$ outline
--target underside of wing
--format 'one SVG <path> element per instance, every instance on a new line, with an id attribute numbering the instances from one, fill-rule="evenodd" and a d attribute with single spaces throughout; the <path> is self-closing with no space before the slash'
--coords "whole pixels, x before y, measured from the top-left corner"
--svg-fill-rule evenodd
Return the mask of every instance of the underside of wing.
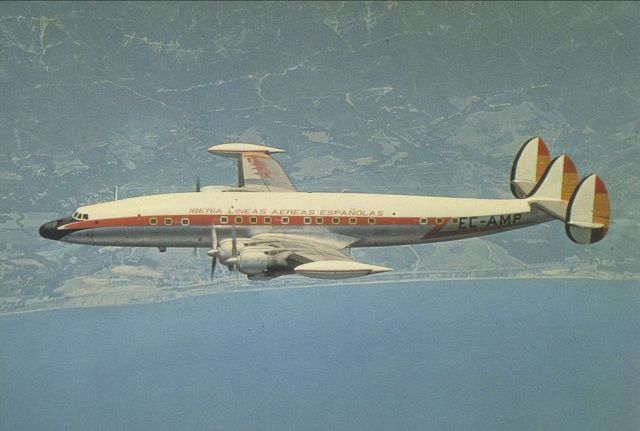
<path id="1" fill-rule="evenodd" d="M 286 173 L 277 161 L 272 158 L 270 154 L 286 152 L 285 150 L 256 144 L 238 143 L 229 143 L 210 147 L 208 151 L 213 154 L 237 159 L 238 173 L 238 187 L 242 188 L 247 191 L 264 191 L 295 192 L 295 189 Z"/>
<path id="2" fill-rule="evenodd" d="M 356 277 L 391 271 L 390 268 L 362 263 L 355 261 L 340 251 L 351 242 L 343 238 L 327 238 L 323 239 L 282 234 L 263 234 L 254 237 L 244 244 L 244 248 L 240 252 L 240 260 L 244 254 L 249 255 L 259 250 L 269 257 L 274 266 L 263 271 L 258 278 L 271 278 L 275 276 L 290 274 L 298 274 L 313 278 L 332 279 L 338 279 Z"/>

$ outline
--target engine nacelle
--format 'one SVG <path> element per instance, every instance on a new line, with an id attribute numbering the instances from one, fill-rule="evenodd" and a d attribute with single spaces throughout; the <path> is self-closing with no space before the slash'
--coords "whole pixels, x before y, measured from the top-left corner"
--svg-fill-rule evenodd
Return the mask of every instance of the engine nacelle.
<path id="1" fill-rule="evenodd" d="M 265 253 L 265 250 L 251 247 L 251 248 L 242 249 L 238 256 L 237 267 L 238 271 L 249 276 L 263 274 L 267 272 L 282 271 L 286 270 L 288 266 L 286 260 L 276 255 L 269 255 Z"/>
<path id="2" fill-rule="evenodd" d="M 256 250 L 248 249 L 241 252 L 238 257 L 238 261 L 237 265 L 238 271 L 248 275 L 253 275 L 261 273 L 269 268 L 269 257 L 261 250 Z"/>

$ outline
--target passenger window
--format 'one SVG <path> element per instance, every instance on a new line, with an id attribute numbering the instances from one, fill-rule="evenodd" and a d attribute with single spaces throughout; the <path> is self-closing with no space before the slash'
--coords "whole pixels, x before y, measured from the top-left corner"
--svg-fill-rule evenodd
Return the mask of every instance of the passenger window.
<path id="1" fill-rule="evenodd" d="M 427 224 L 427 218 L 421 218 L 420 220 L 420 224 Z"/>
<path id="2" fill-rule="evenodd" d="M 289 218 L 287 217 L 282 217 L 281 222 L 282 220 L 282 224 L 289 224 Z"/>
<path id="3" fill-rule="evenodd" d="M 459 223 L 459 219 L 457 218 L 452 218 L 452 222 L 453 224 L 457 224 Z"/>
<path id="4" fill-rule="evenodd" d="M 304 217 L 304 224 L 311 224 L 311 218 L 309 217 Z"/>
<path id="5" fill-rule="evenodd" d="M 153 217 L 151 219 L 150 217 L 149 224 L 152 225 L 157 225 L 157 218 Z"/>
<path id="6" fill-rule="evenodd" d="M 437 218 L 436 220 L 436 224 L 443 224 L 444 220 L 443 218 Z"/>
<path id="7" fill-rule="evenodd" d="M 332 219 L 332 223 L 335 224 L 340 224 L 340 219 L 341 218 L 335 217 Z"/>
<path id="8" fill-rule="evenodd" d="M 264 224 L 271 224 L 272 220 L 271 221 L 271 217 L 264 217 Z"/>
<path id="9" fill-rule="evenodd" d="M 349 221 L 350 224 L 355 224 L 357 223 L 357 219 L 355 218 L 350 218 Z"/>
<path id="10" fill-rule="evenodd" d="M 172 225 L 172 219 L 170 218 L 165 218 L 164 220 L 164 224 L 167 225 Z"/>
<path id="11" fill-rule="evenodd" d="M 181 224 L 184 225 L 188 225 L 190 224 L 190 220 L 187 218 L 182 218 L 181 220 Z"/>
<path id="12" fill-rule="evenodd" d="M 257 217 L 251 217 L 250 219 L 250 223 L 252 224 L 256 224 L 257 222 Z"/>
<path id="13" fill-rule="evenodd" d="M 238 224 L 242 224 L 243 222 L 243 217 L 241 216 L 236 216 L 235 219 L 235 223 Z"/>
<path id="14" fill-rule="evenodd" d="M 228 222 L 228 217 L 226 216 L 221 216 L 220 219 L 220 223 L 223 224 L 227 224 Z"/>
<path id="15" fill-rule="evenodd" d="M 316 220 L 316 224 L 323 224 L 323 218 L 321 217 L 317 217 Z"/>
<path id="16" fill-rule="evenodd" d="M 374 218 L 369 218 L 368 220 L 368 224 L 374 224 L 376 223 L 376 219 Z"/>

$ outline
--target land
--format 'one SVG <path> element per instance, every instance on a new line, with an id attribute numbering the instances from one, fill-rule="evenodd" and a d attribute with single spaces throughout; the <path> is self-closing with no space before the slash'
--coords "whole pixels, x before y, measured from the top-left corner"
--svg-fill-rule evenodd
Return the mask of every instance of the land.
<path id="1" fill-rule="evenodd" d="M 499 275 L 499 271 L 489 269 L 473 271 L 451 272 L 442 271 L 426 272 L 396 272 L 392 275 L 381 275 L 358 280 L 327 282 L 311 282 L 307 280 L 294 280 L 290 277 L 281 280 L 264 283 L 251 283 L 240 278 L 227 277 L 213 281 L 202 281 L 196 284 L 171 287 L 142 282 L 134 278 L 110 278 L 107 273 L 92 277 L 82 277 L 71 280 L 52 297 L 27 298 L 0 298 L 0 316 L 12 314 L 72 308 L 115 306 L 156 303 L 209 295 L 271 290 L 314 288 L 330 288 L 345 284 L 356 286 L 376 284 L 386 284 L 393 285 L 410 282 L 423 282 L 427 285 L 434 282 L 515 279 L 525 280 L 532 279 L 555 279 L 618 281 L 640 281 L 638 274 L 624 274 L 608 273 L 587 265 L 578 265 L 569 267 L 562 266 L 509 271 L 509 275 Z"/>

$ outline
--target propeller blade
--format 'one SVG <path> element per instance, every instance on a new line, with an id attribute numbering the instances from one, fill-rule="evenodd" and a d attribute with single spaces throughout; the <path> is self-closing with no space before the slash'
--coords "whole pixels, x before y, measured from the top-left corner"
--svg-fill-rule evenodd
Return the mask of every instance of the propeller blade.
<path id="1" fill-rule="evenodd" d="M 237 257 L 237 247 L 236 230 L 236 226 L 234 225 L 232 225 L 232 257 Z"/>
<path id="2" fill-rule="evenodd" d="M 216 228 L 212 223 L 211 230 L 211 244 L 212 248 L 206 253 L 212 258 L 211 271 L 211 280 L 213 280 L 215 268 L 217 263 L 217 259 L 220 252 L 217 235 Z"/>
<path id="3" fill-rule="evenodd" d="M 236 226 L 232 224 L 232 241 L 231 258 L 227 260 L 231 262 L 231 264 L 229 268 L 234 271 L 237 271 L 238 254 L 237 245 Z"/>
<path id="4" fill-rule="evenodd" d="M 200 179 L 198 175 L 196 178 L 196 184 L 195 191 L 200 193 L 201 189 Z"/>
<path id="5" fill-rule="evenodd" d="M 217 262 L 217 258 L 215 255 L 212 258 L 211 271 L 210 277 L 212 281 L 214 277 L 214 273 Z"/>
<path id="6" fill-rule="evenodd" d="M 215 225 L 212 225 L 211 232 L 212 249 L 217 253 L 219 250 L 219 246 L 216 229 Z"/>

